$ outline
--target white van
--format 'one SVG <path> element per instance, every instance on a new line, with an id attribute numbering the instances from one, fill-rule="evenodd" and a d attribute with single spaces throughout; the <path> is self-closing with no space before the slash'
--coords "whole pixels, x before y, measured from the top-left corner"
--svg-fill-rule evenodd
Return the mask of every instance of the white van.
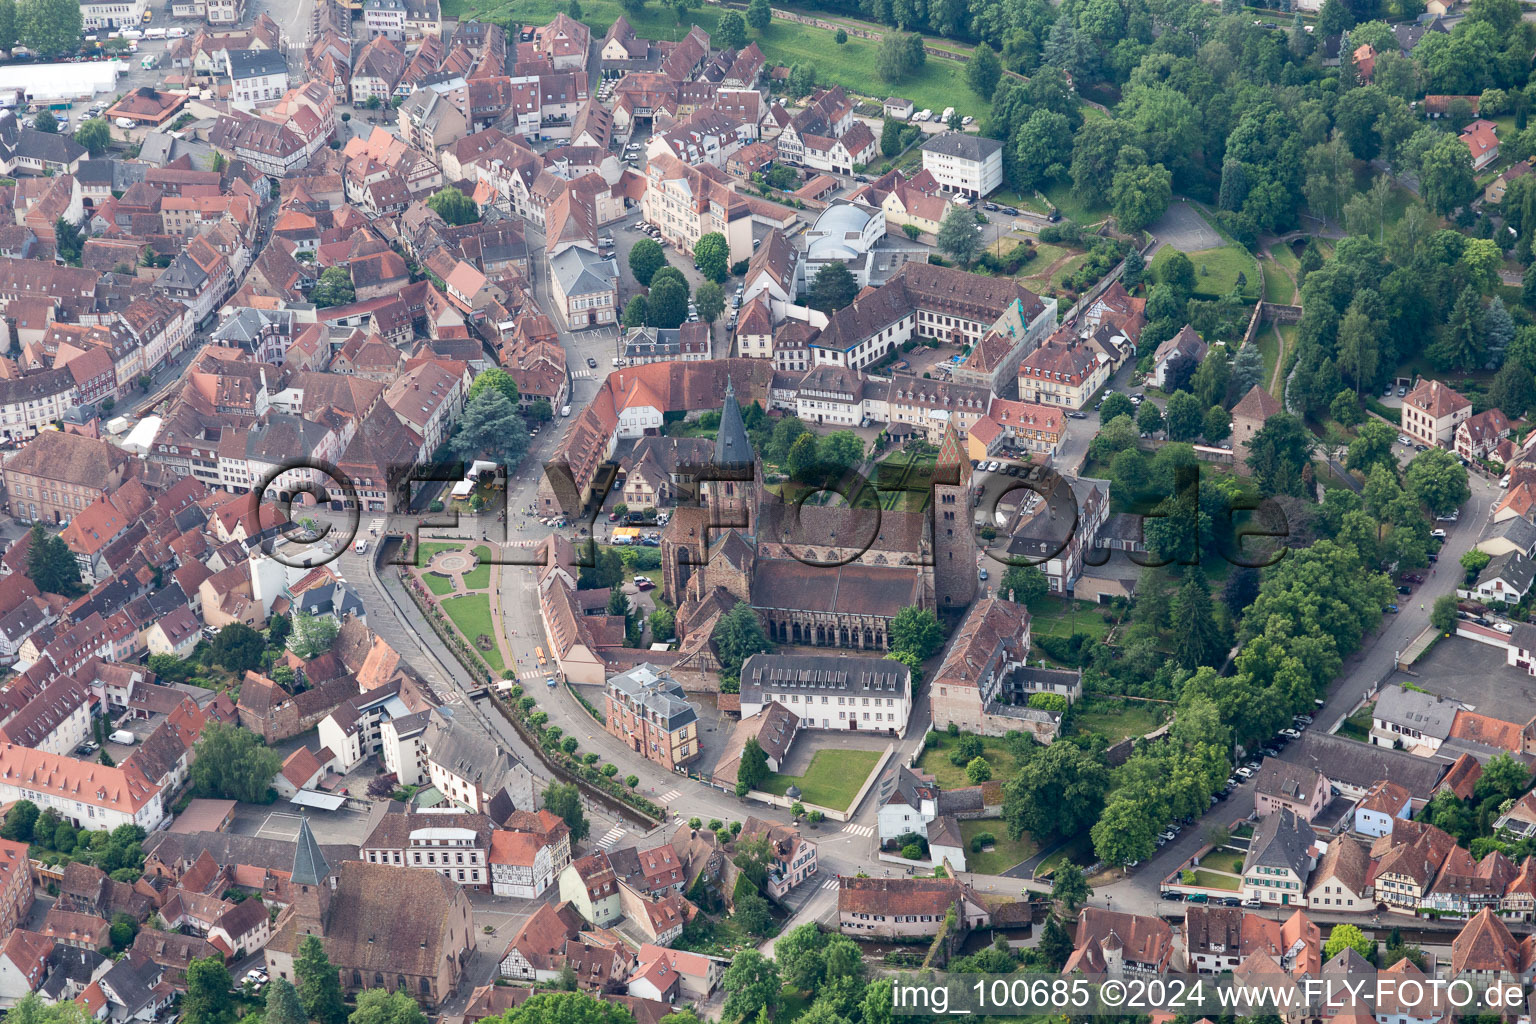
<path id="1" fill-rule="evenodd" d="M 361 555 L 366 553 L 368 545 L 367 539 L 363 537 L 358 537 L 353 546 L 354 553 Z"/>
<path id="2" fill-rule="evenodd" d="M 187 30 L 183 27 L 174 27 L 166 30 L 166 37 L 177 39 L 184 38 L 187 34 Z"/>
<path id="3" fill-rule="evenodd" d="M 942 121 L 947 124 L 956 110 L 951 106 L 945 108 L 942 113 L 941 118 Z"/>
<path id="4" fill-rule="evenodd" d="M 152 40 L 165 39 L 167 36 L 167 29 L 163 27 L 152 27 L 143 31 L 143 38 Z"/>
<path id="5" fill-rule="evenodd" d="M 125 129 L 131 129 L 137 124 L 131 119 L 123 117 L 114 118 L 114 123 L 119 127 Z"/>

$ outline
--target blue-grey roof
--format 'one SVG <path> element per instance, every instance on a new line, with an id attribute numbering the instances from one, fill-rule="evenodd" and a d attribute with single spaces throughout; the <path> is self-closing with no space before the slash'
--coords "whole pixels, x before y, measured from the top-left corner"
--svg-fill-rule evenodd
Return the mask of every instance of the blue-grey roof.
<path id="1" fill-rule="evenodd" d="M 301 818 L 301 823 L 296 843 L 291 879 L 293 884 L 319 886 L 330 873 L 330 869 L 309 827 L 307 818 Z"/>

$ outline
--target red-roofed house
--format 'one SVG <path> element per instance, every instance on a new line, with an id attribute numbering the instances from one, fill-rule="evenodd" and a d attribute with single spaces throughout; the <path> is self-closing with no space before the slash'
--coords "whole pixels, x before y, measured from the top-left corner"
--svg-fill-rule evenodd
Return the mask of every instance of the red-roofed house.
<path id="1" fill-rule="evenodd" d="M 1474 171 L 1479 171 L 1499 158 L 1500 143 L 1497 133 L 1497 127 L 1493 122 L 1480 118 L 1467 125 L 1460 133 L 1460 139 L 1467 147 L 1471 156 Z"/>
<path id="2" fill-rule="evenodd" d="M 1472 406 L 1470 401 L 1450 387 L 1437 380 L 1422 379 L 1403 400 L 1401 425 L 1404 434 L 1413 440 L 1428 445 L 1447 448 L 1452 445 L 1456 431 L 1461 423 L 1471 418 Z"/>

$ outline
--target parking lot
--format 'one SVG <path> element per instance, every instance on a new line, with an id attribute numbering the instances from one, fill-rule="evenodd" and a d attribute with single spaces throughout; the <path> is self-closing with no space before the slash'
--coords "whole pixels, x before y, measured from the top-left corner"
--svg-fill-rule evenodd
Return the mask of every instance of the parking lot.
<path id="1" fill-rule="evenodd" d="M 1411 684 L 1418 688 L 1463 704 L 1482 714 L 1507 721 L 1526 722 L 1531 716 L 1530 708 L 1536 704 L 1536 678 L 1508 665 L 1503 649 L 1461 637 L 1451 636 L 1442 639 L 1414 664 L 1412 674 L 1399 671 L 1388 677 L 1388 683 Z"/>

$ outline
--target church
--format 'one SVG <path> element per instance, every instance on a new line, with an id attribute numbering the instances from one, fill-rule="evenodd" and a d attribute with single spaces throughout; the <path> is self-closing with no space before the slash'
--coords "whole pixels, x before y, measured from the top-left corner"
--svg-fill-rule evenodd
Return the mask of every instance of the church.
<path id="1" fill-rule="evenodd" d="M 976 596 L 978 548 L 972 524 L 969 491 L 972 469 L 954 426 L 947 428 L 932 475 L 891 500 L 821 503 L 786 501 L 776 490 L 764 486 L 763 468 L 747 433 L 733 388 L 728 380 L 718 430 L 707 465 L 700 467 L 694 500 L 682 502 L 662 534 L 663 597 L 677 609 L 676 626 L 684 654 L 706 649 L 708 636 L 719 617 L 740 601 L 748 602 L 758 614 L 770 639 L 778 643 L 877 651 L 890 649 L 889 624 L 904 607 L 925 608 L 942 617 L 961 614 Z"/>
<path id="2" fill-rule="evenodd" d="M 270 976 L 298 983 L 293 963 L 306 936 L 319 937 L 346 993 L 375 988 L 407 994 L 426 1007 L 435 1007 L 459 988 L 475 944 L 472 907 L 459 885 L 437 871 L 349 860 L 332 869 L 314 838 L 306 818 L 301 821 L 290 878 L 292 903 L 279 915 L 276 932 L 264 951 Z"/>

